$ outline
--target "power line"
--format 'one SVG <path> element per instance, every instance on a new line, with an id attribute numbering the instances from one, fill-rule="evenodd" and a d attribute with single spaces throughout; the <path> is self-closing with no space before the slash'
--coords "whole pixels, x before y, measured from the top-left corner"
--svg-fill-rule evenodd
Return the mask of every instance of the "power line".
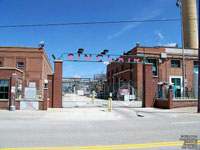
<path id="1" fill-rule="evenodd" d="M 16 28 L 31 27 L 38 27 L 53 26 L 61 26 L 76 25 L 85 25 L 100 24 L 112 24 L 127 23 L 133 23 L 148 22 L 170 22 L 179 21 L 182 19 L 159 19 L 155 20 L 130 20 L 114 21 L 108 21 L 92 22 L 76 22 L 55 24 L 32 24 L 16 25 L 1 25 L 0 28 Z"/>

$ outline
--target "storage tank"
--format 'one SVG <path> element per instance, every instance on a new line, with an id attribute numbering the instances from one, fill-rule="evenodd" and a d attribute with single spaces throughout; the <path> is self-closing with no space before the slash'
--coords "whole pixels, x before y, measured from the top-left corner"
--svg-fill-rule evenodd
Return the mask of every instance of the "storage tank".
<path id="1" fill-rule="evenodd" d="M 198 49 L 198 33 L 197 16 L 197 11 L 196 0 L 181 0 L 182 8 L 182 16 L 183 34 L 184 44 L 184 48 L 189 49 Z"/>

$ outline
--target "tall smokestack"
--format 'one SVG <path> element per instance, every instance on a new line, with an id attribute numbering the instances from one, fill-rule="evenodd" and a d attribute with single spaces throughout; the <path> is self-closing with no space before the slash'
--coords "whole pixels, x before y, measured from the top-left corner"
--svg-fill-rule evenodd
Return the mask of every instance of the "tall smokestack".
<path id="1" fill-rule="evenodd" d="M 197 17 L 197 13 L 196 0 L 181 0 L 182 8 L 182 18 L 183 30 L 184 48 L 197 49 L 198 49 L 198 34 Z"/>

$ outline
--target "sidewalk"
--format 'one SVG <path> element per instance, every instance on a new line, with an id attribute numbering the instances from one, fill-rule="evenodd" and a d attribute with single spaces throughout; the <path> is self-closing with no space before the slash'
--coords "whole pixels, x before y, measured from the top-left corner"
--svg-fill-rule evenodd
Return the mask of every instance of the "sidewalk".
<path id="1" fill-rule="evenodd" d="M 115 120 L 139 119 L 144 118 L 142 119 L 159 118 L 169 118 L 188 117 L 192 116 L 196 118 L 196 117 L 200 117 L 200 113 L 196 113 L 196 108 L 194 107 L 181 108 L 173 109 L 168 109 L 146 108 L 113 108 L 113 112 L 108 112 L 108 108 L 101 108 L 97 107 L 95 108 L 90 108 L 51 108 L 47 110 L 49 111 L 42 111 L 20 110 L 12 111 L 4 110 L 0 110 L 0 120 L 4 119 L 9 120 L 22 120 L 20 119 L 27 120 L 57 120 L 84 121 L 92 121 Z"/>

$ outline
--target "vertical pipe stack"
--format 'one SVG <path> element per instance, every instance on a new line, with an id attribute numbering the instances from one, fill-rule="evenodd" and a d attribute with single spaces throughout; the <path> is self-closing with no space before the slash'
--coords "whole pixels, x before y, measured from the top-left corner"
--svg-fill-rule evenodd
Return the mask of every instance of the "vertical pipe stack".
<path id="1" fill-rule="evenodd" d="M 197 13 L 196 0 L 181 0 L 182 6 L 182 17 L 183 29 L 184 47 L 186 49 L 198 49 L 198 30 L 197 17 Z"/>

